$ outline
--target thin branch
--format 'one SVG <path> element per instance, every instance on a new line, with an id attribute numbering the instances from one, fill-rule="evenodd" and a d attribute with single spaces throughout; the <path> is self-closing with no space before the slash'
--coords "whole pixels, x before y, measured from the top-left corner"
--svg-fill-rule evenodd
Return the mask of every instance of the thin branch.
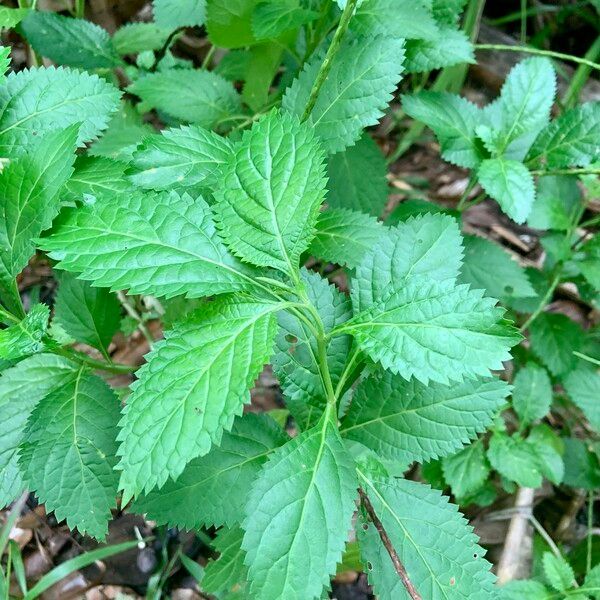
<path id="1" fill-rule="evenodd" d="M 358 0 L 348 0 L 341 17 L 339 23 L 320 69 L 316 77 L 305 109 L 301 121 L 305 121 L 310 115 L 316 103 L 322 86 L 327 79 L 333 65 L 333 60 L 338 51 L 349 24 Z"/>
<path id="2" fill-rule="evenodd" d="M 410 580 L 407 572 L 389 538 L 368 497 L 362 489 L 358 487 L 358 490 L 361 502 L 374 525 L 377 530 L 383 544 L 391 559 L 395 569 L 403 584 L 412 600 L 423 600 L 421 596 Z"/>
<path id="3" fill-rule="evenodd" d="M 475 44 L 475 50 L 496 50 L 518 52 L 549 57 L 572 62 L 584 65 L 596 70 L 600 70 L 600 64 L 594 62 L 589 60 L 572 55 L 548 50 L 544 50 L 525 46 L 516 46 L 500 44 Z"/>
<path id="4" fill-rule="evenodd" d="M 139 331 L 140 331 L 149 343 L 150 347 L 154 344 L 154 340 L 150 332 L 146 326 L 142 317 L 135 308 L 129 299 L 123 291 L 117 292 L 117 296 L 121 304 L 129 316 L 137 322 Z"/>
<path id="5" fill-rule="evenodd" d="M 157 51 L 154 62 L 149 71 L 154 73 L 157 69 L 159 64 L 165 56 L 171 44 L 176 36 L 187 28 L 184 26 L 179 27 L 172 31 L 161 48 Z"/>

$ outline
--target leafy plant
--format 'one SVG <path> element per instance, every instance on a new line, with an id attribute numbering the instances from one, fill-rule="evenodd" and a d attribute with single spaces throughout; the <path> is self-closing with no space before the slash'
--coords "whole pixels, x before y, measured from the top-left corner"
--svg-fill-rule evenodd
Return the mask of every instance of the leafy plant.
<path id="1" fill-rule="evenodd" d="M 379 598 L 495 598 L 494 577 L 470 526 L 442 491 L 449 487 L 458 503 L 490 503 L 501 488 L 539 487 L 543 480 L 592 488 L 599 476 L 597 456 L 570 432 L 560 437 L 542 421 L 557 402 L 598 430 L 598 338 L 565 316 L 544 310 L 560 283 L 575 281 L 592 306 L 598 306 L 600 255 L 597 237 L 578 236 L 587 204 L 574 179 L 598 160 L 599 104 L 576 106 L 550 121 L 556 86 L 553 66 L 546 58 L 529 58 L 513 68 L 498 99 L 483 109 L 458 96 L 428 90 L 402 96 L 402 110 L 435 131 L 444 159 L 473 172 L 457 212 L 409 200 L 384 224 L 379 219 L 387 200 L 386 163 L 379 147 L 365 130 L 381 119 L 403 77 L 474 60 L 473 45 L 458 25 L 464 2 L 268 0 L 154 0 L 154 22 L 127 24 L 113 35 L 83 19 L 29 9 L 1 9 L 0 27 L 17 27 L 33 51 L 60 65 L 11 72 L 0 86 L 0 207 L 1 368 L 0 505 L 9 504 L 27 488 L 71 528 L 103 540 L 116 502 L 161 524 L 191 529 L 218 527 L 215 547 L 220 556 L 202 572 L 189 565 L 206 592 L 226 598 L 234 589 L 249 598 L 321 598 L 347 549 L 354 550 Z M 542 229 L 546 257 L 542 270 L 525 270 L 494 242 L 461 234 L 461 215 L 477 182 L 483 190 L 471 205 L 490 195 L 511 219 Z M 25 310 L 16 279 L 38 250 L 50 261 L 59 287 L 51 307 L 34 301 Z M 284 393 L 285 420 L 244 412 L 252 385 L 270 363 Z M 109 345 L 116 331 L 142 330 L 152 347 L 140 369 L 113 362 Z M 170 51 L 185 28 L 204 25 L 212 46 L 200 69 Z M 562 594 L 578 583 L 556 556 L 545 559 L 548 583 Z M 331 283 L 308 257 L 340 265 L 351 290 Z M 513 386 L 496 376 L 528 331 L 530 343 L 516 352 Z M 109 386 L 105 374 L 137 371 L 130 389 Z M 145 324 L 156 315 L 163 319 L 164 338 L 156 343 Z M 416 462 L 433 487 L 403 475 Z M 167 126 L 158 134 L 140 116 L 150 112 Z M 128 79 L 125 99 L 111 70 Z M 228 49 L 217 65 L 213 49 Z M 589 466 L 584 474 L 572 466 L 579 460 Z M 591 570 L 583 586 L 595 586 Z"/>

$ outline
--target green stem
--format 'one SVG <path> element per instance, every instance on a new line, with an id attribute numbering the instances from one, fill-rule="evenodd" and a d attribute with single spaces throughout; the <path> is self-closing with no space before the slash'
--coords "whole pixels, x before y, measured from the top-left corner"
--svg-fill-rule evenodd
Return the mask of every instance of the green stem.
<path id="1" fill-rule="evenodd" d="M 16 280 L 12 279 L 8 285 L 2 289 L 5 293 L 1 294 L 3 302 L 11 313 L 20 320 L 26 316 L 26 314 L 17 285 Z"/>
<path id="2" fill-rule="evenodd" d="M 0 319 L 10 322 L 15 323 L 15 324 L 20 322 L 20 319 L 15 316 L 1 307 L 0 308 Z"/>
<path id="3" fill-rule="evenodd" d="M 117 296 L 121 304 L 129 316 L 137 322 L 139 331 L 141 332 L 148 342 L 151 348 L 154 343 L 154 339 L 145 324 L 142 317 L 138 312 L 133 304 L 123 291 L 118 291 Z"/>
<path id="4" fill-rule="evenodd" d="M 544 539 L 556 557 L 562 560 L 563 558 L 562 554 L 560 550 L 554 541 L 535 517 L 529 513 L 528 518 L 541 537 Z"/>
<path id="5" fill-rule="evenodd" d="M 590 167 L 588 168 L 584 167 L 582 168 L 570 168 L 550 170 L 532 170 L 531 174 L 535 176 L 546 176 L 569 175 L 600 175 L 600 168 L 594 168 Z"/>
<path id="6" fill-rule="evenodd" d="M 339 23 L 320 69 L 317 75 L 301 120 L 304 121 L 309 117 L 317 101 L 320 91 L 330 72 L 333 65 L 333 61 L 341 46 L 342 40 L 348 28 L 352 16 L 358 0 L 348 0 L 341 17 Z"/>
<path id="7" fill-rule="evenodd" d="M 574 107 L 577 103 L 582 89 L 589 78 L 591 71 L 590 65 L 580 64 L 572 78 L 563 98 L 563 103 L 566 109 Z M 594 63 L 600 56 L 600 36 L 598 36 L 584 56 L 584 59 Z"/>
<path id="8" fill-rule="evenodd" d="M 534 55 L 545 56 L 584 65 L 596 70 L 600 70 L 600 64 L 587 59 L 568 54 L 553 51 L 521 46 L 516 46 L 500 44 L 476 44 L 475 47 L 478 50 L 496 50 L 527 53 Z"/>
<path id="9" fill-rule="evenodd" d="M 208 51 L 201 65 L 201 69 L 207 69 L 210 65 L 212 59 L 216 50 L 216 46 L 212 45 Z"/>
<path id="10" fill-rule="evenodd" d="M 82 19 L 84 18 L 85 10 L 85 0 L 76 0 L 75 13 L 75 18 Z"/>
<path id="11" fill-rule="evenodd" d="M 134 372 L 138 368 L 132 366 L 114 363 L 110 364 L 103 361 L 96 360 L 83 353 L 67 348 L 52 348 L 53 353 L 66 358 L 91 367 L 97 369 L 118 374 L 122 374 Z"/>
<path id="12" fill-rule="evenodd" d="M 588 495 L 587 527 L 586 552 L 586 574 L 588 574 L 592 567 L 592 533 L 594 513 L 594 492 L 589 490 Z"/>
<path id="13" fill-rule="evenodd" d="M 520 33 L 520 39 L 522 44 L 526 44 L 527 34 L 527 0 L 521 0 L 521 4 L 520 8 L 521 16 L 520 20 L 521 24 Z"/>
<path id="14" fill-rule="evenodd" d="M 456 210 L 461 211 L 463 210 L 464 205 L 467 200 L 470 193 L 475 186 L 477 182 L 476 175 L 472 173 L 469 180 L 468 184 L 459 201 L 457 205 Z"/>
<path id="15" fill-rule="evenodd" d="M 542 298 L 537 308 L 521 326 L 518 330 L 522 332 L 525 331 L 530 324 L 540 315 L 548 303 L 560 281 L 561 273 L 561 269 L 559 269 L 552 280 L 550 285 L 548 289 Z"/>
<path id="16" fill-rule="evenodd" d="M 356 346 L 353 351 L 341 375 L 335 390 L 335 394 L 336 398 L 340 398 L 344 392 L 346 382 L 352 375 L 355 371 L 355 366 L 357 362 L 361 355 L 360 349 Z"/>
<path id="17" fill-rule="evenodd" d="M 577 357 L 588 362 L 595 365 L 600 366 L 600 360 L 598 360 L 585 354 L 581 353 L 577 351 L 573 351 L 573 354 Z"/>

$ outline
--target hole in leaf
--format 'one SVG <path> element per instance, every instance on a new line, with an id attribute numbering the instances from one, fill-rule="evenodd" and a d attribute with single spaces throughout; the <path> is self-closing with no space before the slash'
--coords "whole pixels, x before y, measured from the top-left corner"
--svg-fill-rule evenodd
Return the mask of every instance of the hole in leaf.
<path id="1" fill-rule="evenodd" d="M 456 581 L 455 577 L 451 577 L 450 582 L 449 582 L 451 586 L 454 586 L 455 585 Z"/>
<path id="2" fill-rule="evenodd" d="M 366 523 L 365 522 L 362 526 L 362 528 L 364 531 L 368 531 L 369 527 L 370 526 Z"/>
<path id="3" fill-rule="evenodd" d="M 371 571 L 373 570 L 373 566 L 371 562 L 369 561 L 367 561 L 367 568 L 370 572 Z"/>
<path id="4" fill-rule="evenodd" d="M 298 342 L 298 338 L 295 336 L 291 334 L 286 334 L 285 337 L 286 342 L 290 343 L 291 344 L 295 344 Z"/>
<path id="5" fill-rule="evenodd" d="M 511 295 L 514 293 L 514 289 L 513 286 L 507 285 L 504 288 L 505 293 Z"/>

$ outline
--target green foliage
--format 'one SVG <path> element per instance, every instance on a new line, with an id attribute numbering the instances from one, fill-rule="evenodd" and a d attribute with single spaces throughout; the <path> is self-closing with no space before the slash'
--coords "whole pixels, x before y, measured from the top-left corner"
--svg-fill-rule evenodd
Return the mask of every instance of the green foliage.
<path id="1" fill-rule="evenodd" d="M 385 479 L 372 477 L 359 471 L 361 484 L 400 558 L 411 578 L 423 590 L 428 590 L 428 599 L 439 600 L 452 597 L 461 598 L 472 598 L 476 594 L 494 596 L 493 578 L 488 570 L 489 565 L 483 557 L 486 552 L 476 544 L 477 539 L 455 505 L 449 504 L 447 497 L 423 484 L 401 479 Z M 363 561 L 366 565 L 369 578 L 378 596 L 383 599 L 408 598 L 399 578 L 373 524 L 364 520 L 364 514 L 357 530 Z"/>
<path id="2" fill-rule="evenodd" d="M 507 300 L 515 297 L 520 298 L 528 298 L 536 296 L 535 291 L 529 281 L 526 273 L 510 255 L 499 246 L 483 238 L 472 236 L 464 236 L 463 242 L 465 250 L 464 262 L 459 279 L 462 283 L 468 283 L 474 288 L 486 290 L 487 294 L 492 297 Z"/>
<path id="3" fill-rule="evenodd" d="M 120 305 L 115 295 L 110 293 L 106 288 L 99 288 L 93 287 L 87 282 L 80 280 L 69 274 L 65 273 L 59 276 L 59 290 L 56 298 L 54 310 L 54 322 L 58 323 L 66 332 L 78 341 L 86 343 L 106 353 L 108 346 L 120 323 Z"/>
<path id="4" fill-rule="evenodd" d="M 26 265 L 35 249 L 35 239 L 50 226 L 60 207 L 58 193 L 71 174 L 75 157 L 74 153 L 78 126 L 74 125 L 62 130 L 52 131 L 43 137 L 28 153 L 13 160 L 0 172 L 0 206 L 2 217 L 0 224 L 0 298 L 12 305 L 16 300 L 10 284 Z"/>
<path id="5" fill-rule="evenodd" d="M 106 195 L 83 207 L 66 211 L 52 236 L 41 241 L 41 246 L 57 261 L 60 268 L 79 274 L 82 279 L 91 281 L 96 285 L 117 290 L 126 289 L 135 294 L 149 293 L 169 297 L 182 294 L 192 297 L 237 291 L 248 287 L 248 270 L 233 257 L 219 240 L 209 207 L 201 197 L 194 200 L 187 194 L 180 196 L 174 192 L 148 193 L 136 190 L 133 194 L 122 196 Z M 124 263 L 115 262 L 114 256 L 120 256 Z"/>
<path id="6" fill-rule="evenodd" d="M 23 320 L 7 328 L 0 331 L 0 358 L 4 361 L 14 361 L 35 354 L 44 350 L 44 345 L 43 338 L 48 324 L 49 314 L 49 308 L 43 304 L 38 304 L 25 316 Z"/>
<path id="7" fill-rule="evenodd" d="M 118 401 L 114 394 L 102 380 L 88 373 L 82 367 L 75 372 L 69 382 L 41 398 L 29 416 L 24 432 L 19 459 L 19 466 L 30 486 L 49 509 L 54 511 L 59 521 L 66 518 L 69 526 L 102 539 L 107 532 L 107 523 L 111 508 L 115 506 L 118 476 L 114 470 L 117 446 L 116 439 L 118 415 Z M 57 472 L 63 473 L 62 477 L 56 477 Z"/>
<path id="8" fill-rule="evenodd" d="M 144 514 L 158 525 L 215 533 L 214 554 L 201 578 L 197 564 L 182 558 L 205 593 L 221 598 L 318 600 L 328 596 L 333 574 L 363 567 L 379 598 L 409 598 L 390 555 L 397 555 L 422 599 L 495 598 L 494 579 L 468 524 L 440 492 L 402 475 L 415 462 L 411 475 L 451 491 L 458 503 L 488 505 L 503 490 L 552 484 L 594 490 L 600 485 L 600 464 L 593 430 L 599 430 L 598 326 L 580 327 L 553 298 L 577 292 L 590 315 L 600 302 L 600 247 L 587 202 L 597 194 L 596 181 L 575 178 L 598 168 L 598 102 L 552 112 L 556 85 L 553 65 L 544 58 L 526 59 L 512 69 L 497 100 L 484 107 L 442 90 L 458 87 L 447 69 L 429 87 L 430 71 L 474 61 L 472 33 L 459 30 L 465 0 L 182 0 L 154 0 L 152 22 L 124 23 L 112 36 L 92 22 L 47 11 L 0 8 L 0 27 L 17 25 L 35 65 L 39 55 L 59 66 L 9 69 L 8 48 L 0 47 L 0 442 L 0 504 L 9 504 L 27 488 L 72 529 L 103 539 L 120 492 L 120 509 Z M 388 175 L 395 144 L 387 136 L 408 126 L 396 155 L 423 124 L 435 133 L 444 159 L 470 171 L 467 188 L 455 209 L 429 202 L 428 180 Z M 544 560 L 547 584 L 526 581 L 502 589 L 505 598 L 595 595 L 599 577 L 549 554 Z M 490 196 L 510 219 L 540 231 L 515 228 L 513 251 L 538 236 L 542 243 L 522 257 L 526 270 L 494 241 L 499 229 L 474 238 L 467 209 Z M 110 343 L 117 331 L 151 346 L 140 368 L 117 363 Z M 253 411 L 274 377 L 278 383 L 266 416 L 246 410 L 258 380 Z M 388 109 L 404 73 L 402 110 Z M 530 337 L 512 356 L 509 350 L 523 339 L 522 331 Z M 404 197 L 389 193 L 388 176 Z M 200 51 L 189 41 L 205 36 Z"/>
<path id="9" fill-rule="evenodd" d="M 360 38 L 345 42 L 333 62 L 329 76 L 322 86 L 316 102 L 307 120 L 329 153 L 339 152 L 352 145 L 359 139 L 364 127 L 376 124 L 390 100 L 402 74 L 403 40 L 399 38 L 377 37 L 364 44 Z M 310 60 L 285 94 L 282 103 L 284 109 L 298 116 L 303 116 L 315 79 L 323 61 L 325 50 L 321 50 Z"/>
<path id="10" fill-rule="evenodd" d="M 275 267 L 293 277 L 298 267 L 299 257 L 310 243 L 319 208 L 325 194 L 324 158 L 313 130 L 289 115 L 272 112 L 246 133 L 223 169 L 223 188 L 218 192 L 216 211 L 222 234 L 232 252 L 244 260 L 259 266 Z"/>
<path id="11" fill-rule="evenodd" d="M 120 485 L 126 499 L 163 485 L 169 476 L 177 478 L 191 459 L 208 453 L 212 445 L 220 443 L 223 431 L 231 428 L 235 416 L 241 414 L 244 404 L 249 401 L 249 389 L 271 355 L 276 331 L 274 312 L 281 308 L 276 304 L 262 304 L 242 297 L 237 299 L 226 297 L 198 310 L 166 334 L 165 340 L 156 345 L 139 374 L 139 378 L 124 409 L 119 438 L 121 442 L 119 468 L 122 472 Z"/>
<path id="12" fill-rule="evenodd" d="M 165 29 L 174 29 L 184 26 L 198 26 L 203 25 L 205 21 L 206 5 L 206 0 L 153 0 L 153 8 L 154 18 L 157 25 Z"/>
<path id="13" fill-rule="evenodd" d="M 526 426 L 539 419 L 543 418 L 549 410 L 552 399 L 552 387 L 550 379 L 546 370 L 532 363 L 519 371 L 514 381 L 514 387 L 512 397 L 512 404 L 519 417 L 521 423 Z"/>
<path id="14" fill-rule="evenodd" d="M 33 11 L 21 22 L 21 29 L 27 40 L 36 51 L 60 65 L 90 69 L 114 67 L 120 63 L 119 57 L 107 32 L 101 27 L 83 19 L 74 19 L 48 12 Z"/>
<path id="15" fill-rule="evenodd" d="M 306 431 L 274 453 L 267 462 L 250 494 L 246 508 L 245 533 L 242 547 L 246 552 L 246 562 L 249 566 L 250 590 L 264 598 L 318 598 L 340 559 L 350 530 L 357 480 L 352 461 L 329 415 L 325 414 L 319 425 Z M 267 534 L 274 531 L 280 532 L 277 537 Z"/>
<path id="16" fill-rule="evenodd" d="M 110 115 L 116 110 L 120 94 L 113 86 L 96 76 L 66 68 L 51 68 L 30 69 L 8 75 L 5 85 L 0 85 L 0 151 L 4 157 L 9 154 L 15 155 L 24 153 L 35 141 L 34 133 L 67 128 L 72 125 L 79 124 L 78 145 L 94 140 L 107 126 Z"/>
<path id="17" fill-rule="evenodd" d="M 160 190 L 167 189 L 177 185 L 184 187 L 215 184 L 217 175 L 232 153 L 232 147 L 227 139 L 199 126 L 183 126 L 183 127 L 164 130 L 161 134 L 148 136 L 136 149 L 128 168 L 127 173 L 132 183 L 141 188 Z"/>
<path id="18" fill-rule="evenodd" d="M 328 189 L 327 202 L 331 208 L 344 208 L 375 215 L 379 215 L 387 202 L 388 188 L 386 178 L 387 171 L 384 158 L 376 143 L 368 136 L 363 136 L 352 146 L 329 157 L 327 169 L 328 181 Z M 364 177 L 367 172 L 369 177 Z"/>
<path id="19" fill-rule="evenodd" d="M 197 124 L 206 128 L 211 128 L 217 125 L 219 121 L 239 112 L 240 108 L 239 96 L 231 83 L 215 73 L 203 70 L 179 69 L 172 69 L 148 74 L 134 82 L 127 90 L 140 97 L 148 108 L 154 108 L 165 113 L 174 118 L 187 123 Z M 178 94 L 172 93 L 175 88 Z"/>
<path id="20" fill-rule="evenodd" d="M 409 381 L 386 372 L 379 377 L 372 377 L 362 382 L 357 389 L 348 413 L 342 422 L 342 436 L 355 440 L 374 450 L 381 457 L 404 464 L 416 461 L 420 462 L 454 453 L 491 423 L 493 417 L 503 404 L 509 392 L 507 385 L 499 380 L 468 381 L 449 387 L 439 384 L 424 385 L 413 379 Z"/>

